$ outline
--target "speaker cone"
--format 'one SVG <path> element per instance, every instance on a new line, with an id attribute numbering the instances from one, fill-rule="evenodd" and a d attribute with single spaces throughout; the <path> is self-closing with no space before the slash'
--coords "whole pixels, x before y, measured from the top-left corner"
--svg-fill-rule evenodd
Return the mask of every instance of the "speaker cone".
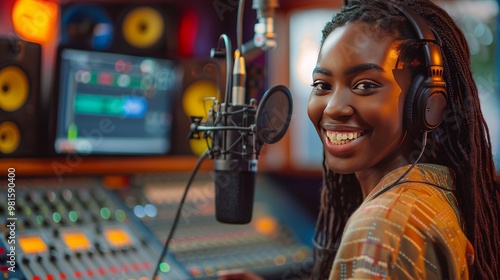
<path id="1" fill-rule="evenodd" d="M 0 123 L 0 154 L 10 154 L 16 151 L 19 145 L 20 141 L 20 133 L 18 127 L 13 123 L 9 121 L 4 121 L 6 122 Z"/>
<path id="2" fill-rule="evenodd" d="M 137 48 L 149 48 L 158 44 L 161 40 L 165 32 L 165 21 L 161 13 L 157 9 L 150 7 L 138 7 L 130 10 L 124 17 L 122 27 L 123 36 L 128 44 Z"/>
<path id="3" fill-rule="evenodd" d="M 23 105 L 24 105 L 28 97 L 29 86 L 29 82 L 25 72 L 16 66 L 8 66 L 1 70 L 0 71 L 0 109 L 11 112 L 19 109 Z"/>

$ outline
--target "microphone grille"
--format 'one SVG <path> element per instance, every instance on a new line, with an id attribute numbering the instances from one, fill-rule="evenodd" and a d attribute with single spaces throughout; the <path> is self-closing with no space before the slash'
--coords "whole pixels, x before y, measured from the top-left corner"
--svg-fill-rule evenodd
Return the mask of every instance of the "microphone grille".
<path id="1" fill-rule="evenodd" d="M 256 175 L 254 171 L 225 171 L 215 170 L 215 198 L 216 218 L 219 222 L 233 224 L 246 224 L 250 222 L 252 217 L 254 196 L 255 176 Z"/>

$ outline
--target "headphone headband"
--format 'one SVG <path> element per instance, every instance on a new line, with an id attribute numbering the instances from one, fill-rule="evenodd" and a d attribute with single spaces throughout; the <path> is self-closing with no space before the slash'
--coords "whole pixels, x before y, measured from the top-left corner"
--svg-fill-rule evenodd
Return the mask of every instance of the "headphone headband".
<path id="1" fill-rule="evenodd" d="M 435 67 L 436 66 L 441 68 L 438 69 L 439 73 L 434 73 L 436 72 L 429 68 L 429 76 L 433 76 L 437 74 L 441 76 L 442 74 L 442 59 L 440 47 L 441 47 L 441 41 L 438 35 L 430 28 L 426 22 L 415 10 L 408 6 L 402 3 L 391 1 L 391 4 L 401 12 L 402 12 L 412 25 L 418 37 L 418 40 L 427 43 L 432 43 L 430 44 L 426 44 L 422 47 L 425 54 L 427 68 Z"/>
<path id="2" fill-rule="evenodd" d="M 437 43 L 439 42 L 431 28 L 427 25 L 426 21 L 413 9 L 406 5 L 402 3 L 396 2 L 391 1 L 391 4 L 403 13 L 408 20 L 409 20 L 417 34 L 419 40 L 424 41 L 430 42 Z"/>

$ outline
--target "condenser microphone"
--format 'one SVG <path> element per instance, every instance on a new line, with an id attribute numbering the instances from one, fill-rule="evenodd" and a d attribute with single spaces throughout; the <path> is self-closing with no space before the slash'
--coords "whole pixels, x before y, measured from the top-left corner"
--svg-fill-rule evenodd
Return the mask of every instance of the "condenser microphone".
<path id="1" fill-rule="evenodd" d="M 236 49 L 234 59 L 231 99 L 220 105 L 219 114 L 219 123 L 215 125 L 224 129 L 220 132 L 215 134 L 214 139 L 216 153 L 214 166 L 215 182 L 215 205 L 216 219 L 220 222 L 234 224 L 245 224 L 250 222 L 253 209 L 253 201 L 257 168 L 257 159 L 254 152 L 255 147 L 251 131 L 240 129 L 228 129 L 229 125 L 238 128 L 250 128 L 255 122 L 255 108 L 253 104 L 245 105 L 246 91 L 246 70 L 244 57 Z"/>
<path id="2" fill-rule="evenodd" d="M 223 104 L 226 108 L 220 109 L 226 115 L 222 117 L 221 128 L 225 127 L 220 135 L 222 139 L 214 139 L 214 144 L 222 140 L 220 153 L 216 158 L 214 166 L 215 172 L 215 206 L 216 218 L 219 222 L 233 224 L 245 224 L 250 222 L 252 218 L 258 156 L 264 143 L 272 144 L 280 140 L 285 134 L 290 122 L 293 108 L 291 94 L 285 86 L 279 85 L 271 88 L 264 94 L 257 109 L 251 105 L 238 105 L 234 106 Z"/>
<path id="3" fill-rule="evenodd" d="M 251 130 L 243 130 L 243 128 L 249 128 L 255 121 L 255 109 L 244 105 L 221 104 L 227 108 L 221 108 L 221 112 L 225 112 L 221 119 L 219 126 L 227 128 L 233 126 L 240 129 L 225 129 L 220 133 L 214 135 L 215 148 L 220 147 L 219 153 L 215 158 L 214 168 L 215 174 L 215 209 L 216 219 L 220 222 L 234 224 L 245 224 L 251 221 L 253 206 L 256 173 L 257 171 L 257 159 Z"/>
<path id="4" fill-rule="evenodd" d="M 216 218 L 219 222 L 231 224 L 245 224 L 250 222 L 252 217 L 258 158 L 261 148 L 265 143 L 270 144 L 277 142 L 284 136 L 290 123 L 293 108 L 291 92 L 284 86 L 278 85 L 271 88 L 264 93 L 259 105 L 255 109 L 255 102 L 251 101 L 249 105 L 233 105 L 228 103 L 218 104 L 212 108 L 215 121 L 202 125 L 200 122 L 201 118 L 194 118 L 191 127 L 191 138 L 199 138 L 199 132 L 204 132 L 205 137 L 211 134 L 213 146 L 209 149 L 215 160 L 214 166 L 215 176 L 215 210 Z"/>

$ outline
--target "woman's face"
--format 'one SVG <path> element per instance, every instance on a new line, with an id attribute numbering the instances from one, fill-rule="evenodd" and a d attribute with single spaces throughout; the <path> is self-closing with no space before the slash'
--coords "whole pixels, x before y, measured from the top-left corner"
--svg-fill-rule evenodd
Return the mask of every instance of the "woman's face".
<path id="1" fill-rule="evenodd" d="M 335 172 L 345 174 L 363 172 L 384 174 L 396 167 L 406 164 L 399 150 L 404 137 L 403 122 L 403 114 L 405 94 L 402 88 L 407 88 L 409 81 L 409 75 L 396 79 L 393 73 L 397 62 L 398 54 L 396 50 L 397 42 L 388 36 L 380 36 L 370 30 L 370 27 L 362 23 L 352 23 L 334 30 L 325 40 L 318 57 L 317 64 L 313 72 L 313 86 L 308 105 L 308 115 L 315 126 L 323 143 L 328 167 Z"/>

